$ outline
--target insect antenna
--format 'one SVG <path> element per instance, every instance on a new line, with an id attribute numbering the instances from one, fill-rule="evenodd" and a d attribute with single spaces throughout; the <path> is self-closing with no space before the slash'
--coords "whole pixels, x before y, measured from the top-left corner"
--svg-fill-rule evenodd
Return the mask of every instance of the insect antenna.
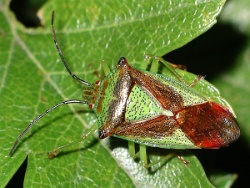
<path id="1" fill-rule="evenodd" d="M 9 153 L 9 155 L 10 157 L 13 153 L 19 141 L 35 123 L 51 111 L 62 105 L 66 104 L 77 103 L 87 104 L 88 103 L 87 101 L 75 100 L 66 100 L 68 101 L 64 101 L 59 103 L 48 109 L 44 112 L 35 118 L 23 131 L 17 138 L 12 147 Z"/>
<path id="2" fill-rule="evenodd" d="M 52 12 L 51 25 L 52 33 L 54 41 L 54 43 L 56 47 L 57 50 L 62 62 L 64 65 L 66 69 L 70 75 L 72 77 L 79 82 L 83 84 L 88 86 L 92 86 L 92 84 L 85 81 L 80 78 L 74 74 L 72 73 L 67 64 L 65 58 L 64 58 L 60 48 L 58 44 L 56 35 L 54 27 L 54 15 L 55 15 L 54 11 Z"/>
<path id="3" fill-rule="evenodd" d="M 9 153 L 9 155 L 10 157 L 13 153 L 19 141 L 36 122 L 47 114 L 51 111 L 60 106 L 64 104 L 78 103 L 87 104 L 89 103 L 88 100 L 83 101 L 81 100 L 68 100 L 59 103 L 52 107 L 48 109 L 44 112 L 35 118 L 23 131 L 17 138 L 12 147 Z M 63 56 L 60 48 L 58 44 L 54 27 L 54 10 L 52 13 L 51 23 L 53 39 L 54 39 L 54 43 L 55 45 L 62 62 L 68 72 L 71 76 L 72 77 L 79 82 L 91 88 L 90 90 L 92 91 L 94 89 L 92 84 L 85 81 L 80 78 L 71 72 Z"/>

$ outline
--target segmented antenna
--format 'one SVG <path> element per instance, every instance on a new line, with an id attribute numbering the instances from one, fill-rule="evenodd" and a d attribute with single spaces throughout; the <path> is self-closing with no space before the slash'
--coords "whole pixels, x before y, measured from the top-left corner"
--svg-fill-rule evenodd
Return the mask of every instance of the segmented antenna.
<path id="1" fill-rule="evenodd" d="M 10 157 L 13 153 L 19 141 L 27 132 L 36 122 L 47 114 L 51 111 L 60 106 L 65 104 L 78 103 L 86 104 L 88 103 L 87 101 L 75 100 L 68 100 L 57 104 L 54 106 L 48 109 L 43 113 L 36 117 L 24 130 L 17 138 L 12 147 L 9 153 L 9 155 Z"/>
<path id="2" fill-rule="evenodd" d="M 55 31 L 54 26 L 54 16 L 55 14 L 53 10 L 52 15 L 51 21 L 52 33 L 53 37 L 55 46 L 56 46 L 56 48 L 60 57 L 62 62 L 70 75 L 72 77 L 76 80 L 83 84 L 88 86 L 92 86 L 92 84 L 85 81 L 80 78 L 74 74 L 72 73 L 67 64 L 65 58 L 64 58 L 60 48 L 58 44 Z"/>
<path id="3" fill-rule="evenodd" d="M 10 157 L 13 153 L 19 141 L 35 123 L 51 111 L 60 106 L 66 104 L 77 103 L 88 104 L 88 101 L 76 100 L 68 100 L 59 103 L 52 107 L 48 109 L 44 112 L 35 118 L 24 130 L 17 138 L 12 147 L 9 153 L 9 155 Z M 83 84 L 88 86 L 92 86 L 93 85 L 89 83 L 76 76 L 76 75 L 71 72 L 64 58 L 57 42 L 56 35 L 54 27 L 54 10 L 52 13 L 51 25 L 52 29 L 52 33 L 55 45 L 62 62 L 69 74 L 76 80 Z"/>

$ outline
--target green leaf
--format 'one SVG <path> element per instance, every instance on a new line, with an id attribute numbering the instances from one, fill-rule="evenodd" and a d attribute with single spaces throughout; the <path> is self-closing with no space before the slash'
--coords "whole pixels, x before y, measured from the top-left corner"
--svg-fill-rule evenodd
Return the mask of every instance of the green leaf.
<path id="1" fill-rule="evenodd" d="M 36 29 L 27 29 L 17 22 L 13 14 L 8 7 L 10 2 L 6 0 L 0 3 L 0 44 L 0 72 L 1 80 L 0 91 L 1 117 L 0 134 L 1 146 L 0 161 L 1 167 L 0 186 L 4 187 L 28 155 L 28 163 L 24 187 L 131 187 L 213 187 L 207 178 L 200 163 L 196 157 L 187 151 L 183 153 L 185 160 L 190 161 L 190 165 L 185 165 L 175 157 L 155 172 L 151 173 L 128 155 L 127 148 L 119 145 L 120 141 L 112 145 L 112 150 L 108 145 L 109 140 L 100 141 L 93 136 L 53 159 L 48 159 L 46 152 L 80 138 L 86 132 L 88 127 L 97 126 L 95 116 L 86 106 L 70 105 L 62 107 L 50 113 L 44 118 L 39 121 L 19 143 L 12 157 L 7 156 L 16 138 L 32 119 L 53 105 L 67 99 L 81 99 L 81 87 L 67 73 L 61 62 L 54 46 L 50 28 L 51 12 L 55 9 L 55 27 L 59 44 L 72 71 L 80 77 L 89 82 L 93 82 L 99 79 L 93 72 L 100 72 L 100 61 L 104 60 L 114 67 L 121 56 L 125 56 L 131 64 L 141 62 L 143 67 L 143 54 L 148 53 L 160 56 L 184 45 L 210 28 L 216 21 L 215 19 L 224 4 L 224 0 L 212 0 L 196 1 L 192 0 L 160 1 L 147 1 L 138 3 L 137 1 L 82 1 L 48 1 L 38 12 L 44 26 Z"/>
<path id="2" fill-rule="evenodd" d="M 227 188 L 232 187 L 233 184 L 237 178 L 238 178 L 236 174 L 229 174 L 221 173 L 217 173 L 213 175 L 211 175 L 210 179 L 217 188 Z"/>

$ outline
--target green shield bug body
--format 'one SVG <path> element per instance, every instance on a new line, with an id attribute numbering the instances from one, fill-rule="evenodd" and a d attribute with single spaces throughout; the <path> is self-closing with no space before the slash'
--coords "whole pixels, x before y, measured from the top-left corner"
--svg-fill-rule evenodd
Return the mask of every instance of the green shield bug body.
<path id="1" fill-rule="evenodd" d="M 94 111 L 96 112 L 99 123 L 99 137 L 104 138 L 108 136 L 115 136 L 141 144 L 154 147 L 178 149 L 205 148 L 217 148 L 227 145 L 238 138 L 239 134 L 239 128 L 231 110 L 213 101 L 207 101 L 209 100 L 191 87 L 175 79 L 170 78 L 157 74 L 135 69 L 128 64 L 125 58 L 121 58 L 118 63 L 118 68 L 109 74 L 105 79 L 100 82 L 100 87 L 97 100 L 95 102 Z"/>
<path id="2" fill-rule="evenodd" d="M 202 79 L 187 72 L 194 78 L 194 82 L 190 85 L 188 85 L 175 66 L 159 58 L 155 60 L 160 61 L 167 67 L 169 77 L 159 74 L 136 69 L 129 65 L 126 59 L 122 57 L 118 62 L 117 68 L 106 74 L 105 78 L 95 84 L 91 84 L 79 78 L 71 72 L 63 57 L 57 42 L 53 24 L 54 15 L 52 15 L 52 30 L 56 47 L 63 63 L 70 75 L 75 79 L 85 85 L 83 91 L 84 100 L 70 100 L 59 103 L 46 111 L 31 122 L 28 126 L 18 137 L 9 154 L 12 154 L 18 142 L 29 129 L 40 119 L 52 110 L 63 104 L 77 103 L 88 104 L 95 111 L 99 125 L 99 137 L 102 139 L 110 136 L 114 136 L 146 146 L 173 149 L 217 148 L 225 146 L 234 141 L 240 136 L 240 130 L 237 123 L 235 114 L 229 104 L 220 97 L 218 91 L 213 86 Z M 206 91 L 199 91 L 194 86 L 199 83 L 207 89 L 210 88 L 217 99 L 212 99 L 206 96 Z M 79 141 L 79 140 L 58 148 L 49 154 L 50 157 L 57 155 L 63 148 Z M 82 141 L 90 133 L 94 131 L 93 126 L 87 135 L 83 136 Z M 141 157 L 144 163 L 147 164 L 144 153 Z"/>

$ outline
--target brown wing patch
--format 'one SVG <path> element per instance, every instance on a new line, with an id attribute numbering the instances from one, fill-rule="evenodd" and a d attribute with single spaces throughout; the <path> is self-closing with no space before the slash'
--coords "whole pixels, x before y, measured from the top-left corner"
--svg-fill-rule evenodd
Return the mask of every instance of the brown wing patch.
<path id="1" fill-rule="evenodd" d="M 171 134 L 174 130 L 178 128 L 178 126 L 176 122 L 173 117 L 169 117 L 162 115 L 153 119 L 141 122 L 133 123 L 128 123 L 124 122 L 116 127 L 117 128 L 114 128 L 111 135 L 124 136 L 130 136 L 141 137 L 148 138 L 146 137 L 153 138 L 160 138 L 165 137 Z"/>
<path id="2" fill-rule="evenodd" d="M 151 77 L 150 76 L 135 69 L 133 69 L 131 76 L 132 77 L 134 82 L 139 85 L 143 87 L 147 90 L 161 103 L 162 107 L 173 112 L 179 110 L 183 108 L 183 100 L 181 95 L 177 93 L 174 89 L 170 87 Z"/>

